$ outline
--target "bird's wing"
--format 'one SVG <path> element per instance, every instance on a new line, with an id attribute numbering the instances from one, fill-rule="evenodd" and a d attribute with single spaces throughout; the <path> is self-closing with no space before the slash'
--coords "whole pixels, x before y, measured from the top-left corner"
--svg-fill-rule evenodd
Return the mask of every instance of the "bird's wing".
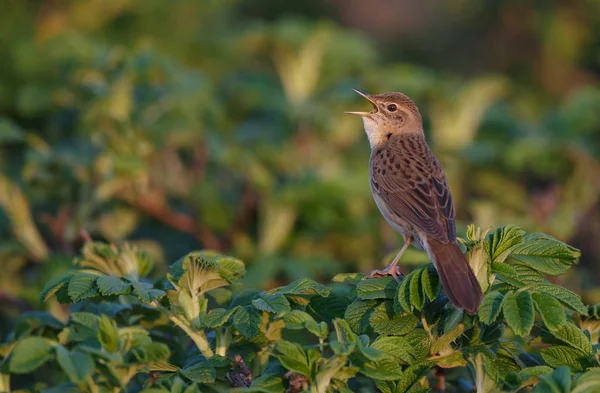
<path id="1" fill-rule="evenodd" d="M 443 170 L 435 157 L 428 147 L 422 135 L 415 134 L 392 137 L 385 145 L 378 150 L 373 152 L 371 159 L 371 179 L 373 192 L 377 193 L 383 201 L 387 203 L 389 210 L 397 215 L 413 227 L 441 242 L 454 241 L 456 237 L 455 224 L 455 214 L 452 199 Z"/>

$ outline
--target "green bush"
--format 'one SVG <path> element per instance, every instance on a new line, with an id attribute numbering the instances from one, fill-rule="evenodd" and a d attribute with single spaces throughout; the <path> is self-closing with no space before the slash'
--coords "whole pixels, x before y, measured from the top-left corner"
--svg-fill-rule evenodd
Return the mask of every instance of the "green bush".
<path id="1" fill-rule="evenodd" d="M 119 246 L 89 241 L 75 262 L 76 269 L 50 279 L 41 294 L 41 300 L 73 305 L 63 322 L 49 313 L 37 312 L 22 314 L 8 342 L 2 344 L 0 391 L 10 391 L 10 377 L 34 373 L 42 367 L 62 372 L 54 373 L 53 386 L 43 386 L 39 380 L 33 388 L 49 392 L 226 392 L 328 392 L 379 391 L 387 393 L 424 392 L 445 387 L 447 391 L 516 392 L 533 388 L 533 392 L 597 392 L 600 387 L 598 352 L 599 309 L 585 306 L 576 294 L 545 279 L 544 275 L 559 276 L 578 261 L 580 251 L 541 233 L 527 233 L 515 226 L 506 226 L 487 234 L 470 226 L 465 243 L 467 256 L 486 294 L 477 316 L 453 308 L 444 295 L 433 265 L 418 266 L 397 283 L 392 277 L 364 279 L 357 273 L 336 274 L 329 287 L 304 277 L 282 287 L 261 291 L 244 288 L 239 282 L 246 272 L 242 261 L 211 251 L 191 252 L 173 264 L 166 276 L 154 281 L 147 278 L 153 264 L 147 253 L 127 244 Z"/>

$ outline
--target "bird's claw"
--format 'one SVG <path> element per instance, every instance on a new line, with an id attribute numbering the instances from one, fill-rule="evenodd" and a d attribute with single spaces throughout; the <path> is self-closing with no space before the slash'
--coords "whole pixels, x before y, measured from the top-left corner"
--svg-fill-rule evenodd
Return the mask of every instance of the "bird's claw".
<path id="1" fill-rule="evenodd" d="M 399 284 L 401 278 L 404 277 L 404 276 L 401 271 L 399 266 L 395 266 L 391 269 L 389 266 L 385 269 L 381 270 L 374 270 L 369 274 L 365 276 L 362 278 L 363 280 L 371 278 L 380 278 L 388 276 L 392 276 Z"/>

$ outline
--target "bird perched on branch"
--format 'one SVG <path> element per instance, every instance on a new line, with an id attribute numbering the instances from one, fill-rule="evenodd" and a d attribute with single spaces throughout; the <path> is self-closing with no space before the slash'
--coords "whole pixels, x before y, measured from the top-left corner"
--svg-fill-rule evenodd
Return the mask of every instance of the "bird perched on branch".
<path id="1" fill-rule="evenodd" d="M 439 275 L 445 294 L 454 306 L 473 314 L 478 310 L 483 296 L 481 287 L 456 241 L 455 213 L 451 194 L 442 168 L 425 141 L 421 115 L 415 103 L 407 96 L 401 93 L 388 93 L 373 95 L 354 90 L 372 104 L 373 108 L 370 112 L 345 112 L 362 117 L 371 148 L 369 169 L 370 187 L 378 208 L 386 220 L 404 239 L 404 245 L 393 261 L 386 269 L 373 271 L 368 277 L 391 275 L 398 280 L 398 262 L 410 244 L 427 252 Z"/>

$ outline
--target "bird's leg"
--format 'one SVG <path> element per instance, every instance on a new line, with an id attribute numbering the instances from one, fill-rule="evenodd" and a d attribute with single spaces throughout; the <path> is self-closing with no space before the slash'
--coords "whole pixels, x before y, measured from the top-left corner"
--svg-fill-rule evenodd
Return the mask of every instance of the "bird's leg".
<path id="1" fill-rule="evenodd" d="M 409 237 L 405 237 L 405 241 L 404 245 L 392 262 L 391 264 L 387 266 L 384 270 L 374 270 L 368 275 L 362 279 L 381 277 L 385 276 L 390 275 L 398 282 L 400 282 L 399 277 L 398 279 L 399 273 L 398 262 L 403 254 L 410 245 L 412 240 L 413 239 Z"/>

